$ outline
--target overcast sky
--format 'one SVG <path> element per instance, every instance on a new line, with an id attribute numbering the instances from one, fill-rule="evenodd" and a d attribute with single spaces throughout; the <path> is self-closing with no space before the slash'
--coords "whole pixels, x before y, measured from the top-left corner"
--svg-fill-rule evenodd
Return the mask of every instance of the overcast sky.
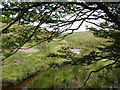
<path id="1" fill-rule="evenodd" d="M 91 26 L 95 26 L 86 22 L 84 22 L 79 29 L 74 32 L 86 31 L 87 31 L 85 25 L 86 27 L 86 25 L 90 27 Z M 72 27 L 75 28 L 80 24 L 79 22 L 75 22 Z M 0 3 L 0 8 L 2 8 L 2 5 Z M 37 23 L 34 23 L 35 27 Z M 45 26 L 47 25 L 42 25 Z"/>
<path id="2" fill-rule="evenodd" d="M 0 8 L 2 8 L 2 5 L 0 3 Z"/>

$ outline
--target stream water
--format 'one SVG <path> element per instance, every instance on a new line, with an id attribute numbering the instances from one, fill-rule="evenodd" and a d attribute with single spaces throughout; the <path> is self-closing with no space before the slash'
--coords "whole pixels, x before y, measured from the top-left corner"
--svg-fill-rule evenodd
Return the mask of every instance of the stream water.
<path id="1" fill-rule="evenodd" d="M 20 89 L 21 90 L 21 89 L 25 90 L 23 89 L 27 90 L 27 87 L 32 81 L 33 80 L 39 76 L 40 74 L 38 72 L 38 74 L 25 79 L 18 84 L 14 86 L 2 87 L 2 90 L 14 90 L 18 89 L 16 90 Z"/>
<path id="2" fill-rule="evenodd" d="M 27 87 L 31 82 L 33 80 L 36 78 L 38 78 L 36 77 L 40 75 L 38 74 L 36 75 L 35 75 L 31 77 L 24 80 L 18 84 L 14 86 L 3 87 L 2 90 L 6 90 L 10 89 L 9 90 L 17 89 L 21 89 L 25 88 L 23 89 L 27 90 Z M 80 49 L 72 48 L 74 49 L 69 49 L 74 53 L 79 55 L 80 53 L 81 55 Z M 23 51 L 23 50 L 22 49 L 22 51 Z M 29 53 L 30 53 L 30 52 L 29 51 Z"/>
<path id="3" fill-rule="evenodd" d="M 15 89 L 20 90 L 28 90 L 28 87 L 27 87 L 33 80 L 39 76 L 40 76 L 40 73 L 37 74 L 31 77 L 24 80 L 18 84 L 14 86 L 4 87 L 3 86 L 2 90 L 17 90 Z M 116 80 L 115 82 L 118 82 L 117 84 L 108 86 L 101 86 L 101 90 L 103 89 L 104 90 L 104 89 L 107 90 L 120 90 L 120 83 Z M 95 90 L 97 90 L 96 88 Z"/>
<path id="4" fill-rule="evenodd" d="M 21 90 L 21 89 L 25 90 L 23 89 L 28 90 L 27 86 L 33 81 L 31 80 L 33 80 L 39 76 L 41 74 L 39 73 L 31 77 L 24 80 L 17 85 L 8 87 L 3 87 L 2 90 L 12 90 L 16 89 L 16 88 Z M 108 90 L 114 90 L 115 89 L 120 90 L 120 85 L 118 86 L 113 87 L 115 86 L 102 86 L 101 89 L 108 88 L 110 89 Z M 82 54 L 81 53 L 80 49 L 73 48 L 69 50 L 73 51 L 72 52 L 78 55 Z"/>
<path id="5" fill-rule="evenodd" d="M 80 49 L 72 48 L 74 49 L 70 49 L 72 52 L 78 55 L 82 54 L 81 53 Z"/>

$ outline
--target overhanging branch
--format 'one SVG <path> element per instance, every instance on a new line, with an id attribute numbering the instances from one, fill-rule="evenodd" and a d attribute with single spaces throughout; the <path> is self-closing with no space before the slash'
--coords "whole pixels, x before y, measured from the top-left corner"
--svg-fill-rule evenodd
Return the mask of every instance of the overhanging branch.
<path id="1" fill-rule="evenodd" d="M 84 83 L 80 88 L 80 89 L 84 88 L 90 77 L 93 73 L 96 73 L 104 69 L 117 63 L 120 58 L 120 57 L 117 57 L 115 61 L 114 62 L 103 67 L 97 70 L 91 71 L 88 76 Z"/>

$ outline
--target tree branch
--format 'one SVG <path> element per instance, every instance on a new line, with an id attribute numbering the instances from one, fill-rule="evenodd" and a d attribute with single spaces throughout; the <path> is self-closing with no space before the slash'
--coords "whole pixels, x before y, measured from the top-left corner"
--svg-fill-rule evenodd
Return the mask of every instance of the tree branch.
<path id="1" fill-rule="evenodd" d="M 120 22 L 117 17 L 110 12 L 108 8 L 109 7 L 105 7 L 107 6 L 100 4 L 102 3 L 95 3 L 97 4 L 99 9 L 103 10 L 112 21 L 113 22 L 119 27 L 120 27 Z"/>
<path id="2" fill-rule="evenodd" d="M 23 17 L 24 13 L 25 12 L 18 12 L 21 14 L 17 16 L 19 17 L 15 17 L 17 18 L 6 27 L 3 29 L 2 28 L 2 33 L 3 33 L 12 25 L 16 22 Z"/>
<path id="3" fill-rule="evenodd" d="M 61 6 L 57 6 L 56 4 L 56 6 L 52 8 L 49 12 L 45 12 L 43 15 L 42 19 L 41 17 L 41 22 L 37 25 L 34 31 L 27 39 L 28 40 L 26 40 L 14 51 L 8 56 L 2 59 L 1 61 L 2 61 L 16 53 L 21 47 L 31 39 L 37 30 L 43 22 L 43 20 L 44 16 L 48 14 L 49 13 L 50 13 L 51 16 L 51 13 L 57 9 L 57 8 Z"/>
<path id="4" fill-rule="evenodd" d="M 25 12 L 34 7 L 37 7 L 43 4 L 46 4 L 48 2 L 44 3 L 38 3 L 33 5 L 26 8 L 18 9 L 19 8 L 13 9 L 4 9 L 4 8 L 1 10 L 10 11 L 19 11 L 20 15 L 18 15 L 18 17 L 15 17 L 17 18 L 6 27 L 3 29 L 2 28 L 2 33 L 6 32 L 4 31 L 6 30 L 15 23 L 22 18 Z"/>
<path id="5" fill-rule="evenodd" d="M 51 2 L 44 2 L 40 3 L 42 2 L 38 3 L 40 2 L 36 3 L 26 8 L 19 8 L 7 9 L 2 8 L 2 11 L 19 11 L 17 12 L 22 11 L 27 11 L 32 8 L 35 7 L 37 7 L 43 4 L 49 4 Z"/>
<path id="6" fill-rule="evenodd" d="M 91 71 L 88 76 L 84 83 L 80 88 L 81 90 L 84 86 L 85 88 L 85 86 L 88 81 L 90 77 L 93 73 L 96 73 L 104 69 L 105 68 L 106 68 L 113 65 L 117 63 L 119 59 L 119 57 L 115 60 L 116 61 L 103 67 L 97 70 Z"/>

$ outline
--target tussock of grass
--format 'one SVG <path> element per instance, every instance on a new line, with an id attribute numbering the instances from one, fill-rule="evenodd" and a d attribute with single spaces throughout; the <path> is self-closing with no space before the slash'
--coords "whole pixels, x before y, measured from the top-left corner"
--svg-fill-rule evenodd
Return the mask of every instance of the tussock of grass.
<path id="1" fill-rule="evenodd" d="M 51 70 L 51 69 L 48 70 L 43 73 L 40 73 L 40 76 L 34 80 L 32 82 L 29 86 L 29 87 L 34 88 L 63 88 L 68 87 L 68 88 L 72 87 L 73 88 L 77 88 L 81 86 L 87 77 L 90 71 L 99 69 L 100 68 L 112 62 L 105 61 L 107 60 L 102 60 L 92 65 L 86 66 L 77 65 L 77 66 L 68 65 L 64 67 L 59 67 Z M 94 50 L 96 51 L 98 46 L 101 46 L 101 44 L 105 44 L 107 40 L 106 39 L 98 38 L 94 37 L 90 32 L 85 32 L 81 33 L 76 33 L 65 38 L 65 40 L 69 43 L 70 47 L 76 48 L 80 48 L 83 55 L 89 54 L 90 52 Z M 110 83 L 113 83 L 119 75 L 120 74 L 120 70 L 119 69 L 115 69 L 108 73 L 106 73 L 106 69 L 92 75 L 86 86 L 86 87 L 91 88 L 96 88 L 104 86 L 108 86 L 112 84 Z M 118 72 L 115 71 L 117 70 Z M 107 80 L 106 78 L 107 75 Z M 117 73 L 114 73 L 115 72 Z"/>
<path id="2" fill-rule="evenodd" d="M 78 48 L 80 48 L 82 53 L 84 54 L 82 55 L 87 55 L 89 53 L 94 50 L 97 50 L 97 47 L 102 45 L 99 44 L 105 44 L 107 40 L 102 38 L 97 38 L 90 32 L 76 32 L 78 33 L 73 33 L 73 34 L 65 38 L 65 40 L 69 43 L 71 47 Z"/>
<path id="3" fill-rule="evenodd" d="M 65 59 L 55 57 L 53 58 L 47 57 L 47 56 L 51 51 L 51 53 L 53 52 L 54 53 L 58 51 L 56 50 L 60 49 L 55 47 L 60 46 L 64 45 L 62 44 L 58 44 L 61 43 L 65 43 L 61 41 L 62 42 L 56 42 L 46 43 L 46 42 L 39 45 L 34 48 L 36 48 L 40 50 L 39 52 L 35 53 L 30 56 L 27 55 L 29 54 L 22 52 L 18 52 L 4 61 L 3 62 L 2 67 L 0 69 L 2 69 L 2 76 L 3 76 L 2 78 L 3 86 L 8 86 L 15 85 L 24 79 L 35 74 L 36 73 L 43 70 L 44 68 L 44 71 L 47 67 L 48 68 L 50 63 L 59 63 L 59 64 L 65 61 Z"/>
<path id="4" fill-rule="evenodd" d="M 93 70 L 93 67 L 96 71 L 96 66 L 91 65 L 93 66 L 92 67 L 88 66 L 84 67 L 84 66 L 77 65 L 77 66 L 68 65 L 64 67 L 60 67 L 53 69 L 47 69 L 49 70 L 45 71 L 44 72 L 39 74 L 40 76 L 33 80 L 29 86 L 27 87 L 34 88 L 78 88 L 83 85 L 83 83 L 86 79 L 89 73 L 89 72 Z M 99 71 L 101 72 L 95 73 L 93 74 L 85 87 L 88 88 L 99 88 L 103 86 L 109 86 L 113 84 L 119 75 L 120 71 L 117 71 L 120 69 L 115 69 L 110 72 L 105 74 L 105 70 Z"/>
<path id="5" fill-rule="evenodd" d="M 79 48 L 84 56 L 90 53 L 91 51 L 96 50 L 98 46 L 101 46 L 100 43 L 104 44 L 106 41 L 105 39 L 99 38 L 94 37 L 90 32 L 81 32 L 79 33 L 75 33 L 65 38 L 65 40 L 58 42 L 53 42 L 53 41 L 49 43 L 45 42 L 40 44 L 33 48 L 36 48 L 40 50 L 39 52 L 35 53 L 30 56 L 27 56 L 27 54 L 23 52 L 19 52 L 7 59 L 3 62 L 2 75 L 3 73 L 2 81 L 3 79 L 3 86 L 15 85 L 24 79 L 34 74 L 39 71 L 43 71 L 38 74 L 39 76 L 34 79 L 28 86 L 28 87 L 33 88 L 47 88 L 64 87 L 73 88 L 80 87 L 83 83 L 90 71 L 98 69 L 103 66 L 110 63 L 112 62 L 105 62 L 105 60 L 103 60 L 92 65 L 86 66 L 77 65 L 75 66 L 71 65 L 61 66 L 63 67 L 51 68 L 49 66 L 50 64 L 55 63 L 61 64 L 65 61 L 69 61 L 70 60 L 69 58 L 55 57 L 49 57 L 47 56 L 51 54 L 64 55 L 68 55 L 57 51 L 61 49 L 61 47 L 68 47 Z M 100 87 L 104 85 L 108 86 L 109 85 L 119 76 L 120 72 L 120 70 L 119 69 L 115 69 L 108 73 L 106 75 L 104 70 L 95 74 L 92 75 L 86 87 Z M 24 46 L 29 46 L 29 44 L 28 44 Z M 79 57 L 80 57 L 80 55 L 76 56 Z"/>

